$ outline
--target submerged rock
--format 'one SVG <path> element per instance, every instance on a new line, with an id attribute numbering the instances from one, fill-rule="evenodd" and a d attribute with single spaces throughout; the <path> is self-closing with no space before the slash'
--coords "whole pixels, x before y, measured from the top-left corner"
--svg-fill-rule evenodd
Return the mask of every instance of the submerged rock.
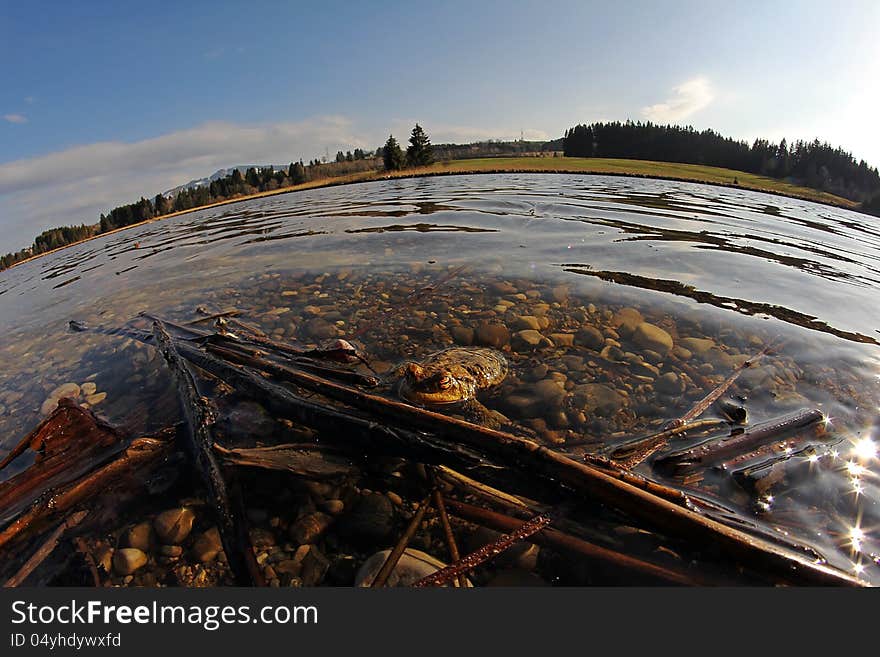
<path id="1" fill-rule="evenodd" d="M 394 528 L 394 509 L 390 500 L 384 495 L 376 493 L 371 493 L 360 498 L 352 510 L 342 515 L 338 521 L 339 533 L 350 540 L 360 544 L 374 544 L 386 540 Z"/>
<path id="2" fill-rule="evenodd" d="M 153 525 L 157 535 L 163 544 L 178 544 L 185 540 L 191 531 L 195 517 L 194 513 L 188 508 L 183 507 L 172 509 L 160 513 L 155 519 Z"/>
<path id="3" fill-rule="evenodd" d="M 116 574 L 123 576 L 130 575 L 147 563 L 148 559 L 147 555 L 142 550 L 135 548 L 122 548 L 114 552 L 113 557 L 113 569 Z"/>
<path id="4" fill-rule="evenodd" d="M 401 586 L 410 586 L 419 580 L 443 568 L 448 565 L 424 552 L 411 548 L 407 548 L 391 573 L 385 585 L 390 587 Z M 381 569 L 392 549 L 386 549 L 372 555 L 361 567 L 356 574 L 354 585 L 358 587 L 369 587 Z M 472 586 L 469 580 L 467 586 Z"/>
<path id="5" fill-rule="evenodd" d="M 510 331 L 502 324 L 483 322 L 477 327 L 474 337 L 474 342 L 479 345 L 500 348 L 505 346 L 510 343 Z"/>
<path id="6" fill-rule="evenodd" d="M 632 335 L 633 342 L 644 349 L 656 352 L 664 356 L 670 352 L 673 347 L 673 341 L 671 336 L 663 329 L 647 322 L 643 322 L 637 326 Z"/>
<path id="7" fill-rule="evenodd" d="M 208 530 L 197 537 L 193 545 L 192 550 L 193 557 L 200 562 L 209 562 L 216 558 L 218 554 L 223 548 L 218 529 L 215 527 Z"/>

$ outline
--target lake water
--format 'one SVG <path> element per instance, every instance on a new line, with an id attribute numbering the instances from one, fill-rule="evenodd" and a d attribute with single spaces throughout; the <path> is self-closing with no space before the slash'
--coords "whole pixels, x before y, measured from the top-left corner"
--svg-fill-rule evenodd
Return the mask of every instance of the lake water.
<path id="1" fill-rule="evenodd" d="M 747 191 L 685 183 L 598 176 L 508 174 L 383 181 L 286 194 L 194 212 L 93 240 L 0 273 L 0 455 L 9 450 L 54 406 L 51 392 L 67 382 L 84 384 L 80 400 L 90 397 L 94 411 L 137 432 L 155 430 L 178 419 L 175 404 L 159 403 L 171 385 L 161 358 L 130 340 L 66 330 L 71 318 L 93 325 L 120 326 L 146 311 L 181 323 L 198 318 L 197 306 L 214 312 L 231 309 L 275 339 L 310 344 L 338 336 L 355 342 L 389 381 L 396 366 L 453 345 L 491 345 L 505 353 L 511 369 L 506 379 L 481 395 L 480 402 L 534 439 L 572 455 L 605 454 L 682 416 L 748 358 L 766 352 L 726 393 L 729 405 L 747 410 L 749 427 L 805 409 L 821 410 L 828 426 L 766 445 L 761 451 L 685 474 L 658 467 L 654 458 L 695 445 L 705 435 L 680 438 L 635 468 L 639 473 L 723 503 L 745 524 L 805 546 L 828 564 L 880 584 L 878 424 L 880 401 L 880 235 L 873 217 L 807 202 Z M 701 417 L 721 418 L 715 407 Z"/>

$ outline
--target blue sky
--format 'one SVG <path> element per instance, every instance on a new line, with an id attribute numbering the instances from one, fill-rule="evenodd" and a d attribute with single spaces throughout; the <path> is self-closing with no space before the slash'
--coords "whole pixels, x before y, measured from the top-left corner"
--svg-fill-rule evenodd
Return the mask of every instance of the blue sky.
<path id="1" fill-rule="evenodd" d="M 359 147 L 376 148 L 392 131 L 404 142 L 414 121 L 420 122 L 435 142 L 517 137 L 552 138 L 574 123 L 632 118 L 686 123 L 752 141 L 755 137 L 825 139 L 876 165 L 880 164 L 880 131 L 871 119 L 880 105 L 878 86 L 880 3 L 875 1 L 830 3 L 805 1 L 777 2 L 365 2 L 58 2 L 22 3 L 0 0 L 0 55 L 4 64 L 0 111 L 0 251 L 23 247 L 44 227 L 94 221 L 102 210 L 158 192 L 232 164 L 283 162 Z"/>

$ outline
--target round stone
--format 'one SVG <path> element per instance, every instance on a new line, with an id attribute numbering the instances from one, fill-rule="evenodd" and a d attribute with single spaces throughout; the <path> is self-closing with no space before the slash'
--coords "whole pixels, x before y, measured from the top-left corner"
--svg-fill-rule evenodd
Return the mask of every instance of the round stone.
<path id="1" fill-rule="evenodd" d="M 391 573 L 385 585 L 390 587 L 401 586 L 409 586 L 423 578 L 434 573 L 439 570 L 446 567 L 446 564 L 426 553 L 412 548 L 407 548 Z M 355 576 L 355 587 L 369 587 L 381 569 L 391 551 L 389 548 L 372 555 L 361 567 Z M 468 580 L 467 585 L 472 586 Z"/>
<path id="2" fill-rule="evenodd" d="M 601 350 L 605 344 L 605 340 L 603 334 L 596 328 L 592 326 L 586 326 L 580 329 L 575 337 L 575 340 L 579 345 L 595 351 Z"/>
<path id="3" fill-rule="evenodd" d="M 673 346 L 673 341 L 671 336 L 663 329 L 647 322 L 642 322 L 634 331 L 632 337 L 633 342 L 644 349 L 656 352 L 664 356 L 669 353 Z"/>
<path id="4" fill-rule="evenodd" d="M 181 544 L 187 537 L 191 531 L 195 517 L 194 513 L 188 508 L 183 507 L 172 509 L 160 513 L 155 519 L 153 525 L 157 535 L 163 544 Z"/>
<path id="5" fill-rule="evenodd" d="M 132 574 L 147 563 L 148 559 L 147 555 L 141 550 L 136 548 L 123 548 L 115 551 L 113 555 L 113 568 L 117 575 L 126 576 Z"/>

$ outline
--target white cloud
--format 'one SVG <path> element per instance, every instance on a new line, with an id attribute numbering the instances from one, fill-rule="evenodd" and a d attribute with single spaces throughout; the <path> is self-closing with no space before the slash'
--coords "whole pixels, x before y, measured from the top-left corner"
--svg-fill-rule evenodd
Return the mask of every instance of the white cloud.
<path id="1" fill-rule="evenodd" d="M 708 79 L 701 77 L 697 77 L 684 82 L 673 89 L 673 96 L 666 101 L 642 108 L 642 115 L 650 121 L 663 124 L 678 122 L 706 107 L 714 100 L 715 94 Z"/>
<path id="2" fill-rule="evenodd" d="M 27 122 L 28 120 L 24 115 L 16 113 L 10 113 L 3 115 L 3 119 L 10 123 L 17 124 L 22 124 Z"/>
<path id="3" fill-rule="evenodd" d="M 281 164 L 302 158 L 307 160 L 323 153 L 354 148 L 375 148 L 374 139 L 368 139 L 357 133 L 348 119 L 338 116 L 323 116 L 302 121 L 254 125 L 214 122 L 136 142 L 102 142 L 75 147 L 42 156 L 0 164 L 0 253 L 26 246 L 41 230 L 62 225 L 96 222 L 100 213 L 143 196 L 150 197 L 193 179 L 204 177 L 219 169 L 238 164 Z"/>

